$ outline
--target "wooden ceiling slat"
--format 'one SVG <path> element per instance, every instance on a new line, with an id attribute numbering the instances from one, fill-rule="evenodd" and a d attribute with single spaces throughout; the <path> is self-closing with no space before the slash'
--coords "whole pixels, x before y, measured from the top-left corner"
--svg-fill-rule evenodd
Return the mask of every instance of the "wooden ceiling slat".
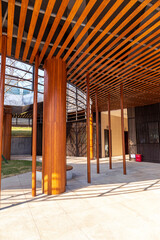
<path id="1" fill-rule="evenodd" d="M 109 86 L 113 85 L 114 88 L 114 83 L 115 81 L 117 86 L 119 84 L 123 81 L 124 83 L 124 78 L 118 76 L 117 78 L 116 76 L 116 80 L 114 76 L 114 81 L 113 79 L 111 82 L 109 78 L 108 83 L 106 80 L 105 84 L 107 88 L 107 84 Z M 101 84 L 99 82 L 98 87 L 97 85 L 94 87 L 96 87 L 100 90 L 102 90 L 103 92 L 104 88 L 104 84 Z M 90 88 L 91 95 L 95 90 L 95 88 L 91 89 L 93 88 Z M 129 81 L 130 80 L 129 78 L 125 78 L 125 80 Z M 142 78 L 139 79 L 142 81 Z M 159 84 L 158 80 L 157 83 Z M 135 79 L 130 79 L 132 80 L 133 80 Z M 100 87 L 99 87 L 100 85 L 102 86 Z M 146 78 L 145 81 L 147 80 Z M 147 82 L 146 83 L 147 85 Z"/>
<path id="2" fill-rule="evenodd" d="M 116 60 L 115 61 L 115 62 L 111 64 L 103 70 L 102 69 L 101 74 L 107 70 L 108 69 L 112 67 L 113 68 L 110 70 L 108 70 L 108 73 L 112 70 L 112 71 L 116 68 L 115 72 L 119 71 L 119 68 L 118 67 L 124 63 L 126 67 L 127 65 L 136 66 L 138 64 L 139 64 L 146 59 L 147 59 L 152 56 L 156 54 L 160 51 L 160 49 L 155 49 L 155 48 L 160 46 L 160 43 L 156 44 L 153 48 L 150 48 L 148 49 L 149 44 L 143 48 L 136 52 L 132 55 L 130 55 L 127 59 L 126 57 L 125 61 L 121 61 L 119 64 L 120 59 Z M 134 64 L 132 63 L 134 62 L 143 56 L 144 56 L 150 52 L 154 50 L 153 49 L 154 47 L 155 51 L 151 53 L 147 56 L 142 59 L 144 60 L 141 60 L 141 59 Z M 96 76 L 92 78 L 92 80 L 96 79 L 96 78 L 101 75 L 98 72 Z M 145 68 L 145 70 L 147 66 L 138 65 L 140 66 L 138 67 Z M 94 74 L 95 76 L 95 72 L 89 75 L 91 75 L 91 78 Z M 156 39 L 151 43 L 157 42 L 157 39 Z M 142 53 L 141 52 L 145 50 L 146 49 L 148 50 Z M 138 55 L 138 56 L 134 58 L 132 58 L 136 55 Z M 113 67 L 112 66 L 116 64 L 117 65 Z M 140 55 L 137 54 L 141 53 L 141 55 Z M 148 59 L 147 61 L 144 62 L 147 63 Z M 153 57 L 152 60 L 154 59 Z M 133 60 L 130 60 L 131 59 Z M 131 61 L 128 61 L 129 60 Z"/>
<path id="3" fill-rule="evenodd" d="M 27 8 L 29 0 L 22 0 L 20 15 L 19 22 L 18 32 L 16 46 L 15 54 L 15 58 L 17 58 L 18 60 L 19 57 L 21 45 L 22 39 L 24 28 L 27 11 Z"/>
<path id="4" fill-rule="evenodd" d="M 148 33 L 150 29 L 147 30 L 142 34 L 135 39 L 128 45 L 120 51 L 114 55 L 114 58 L 116 58 L 129 48 L 133 46 L 137 39 L 137 41 L 138 41 L 148 34 Z M 152 30 L 158 27 L 160 23 L 160 21 L 158 21 L 158 22 L 154 24 L 151 28 Z M 103 68 L 104 67 L 112 60 L 109 59 L 108 61 L 103 64 Z M 119 48 L 119 46 L 118 46 L 110 52 L 112 52 L 112 53 L 118 50 Z M 95 74 L 97 72 L 99 68 L 102 68 L 102 64 L 100 67 L 95 70 Z M 106 57 L 104 57 L 103 60 L 106 60 Z M 147 24 L 148 23 L 143 24 L 146 26 Z M 110 53 L 107 55 L 111 55 Z M 100 63 L 96 64 L 96 65 L 100 65 L 98 64 Z M 155 17 L 155 16 L 156 15 L 152 16 Z M 138 30 L 141 28 L 137 29 Z M 90 65 L 89 63 L 88 65 Z M 150 21 L 149 22 L 150 24 Z M 98 79 L 97 80 L 98 82 Z"/>
<path id="5" fill-rule="evenodd" d="M 157 55 L 155 57 L 151 58 L 148 60 L 148 58 L 154 55 L 155 53 L 155 52 L 154 52 L 143 58 L 143 60 L 141 60 L 141 59 L 134 64 L 130 65 L 131 62 L 135 61 L 135 60 L 140 58 L 144 55 L 145 55 L 151 51 L 153 50 L 151 49 L 148 50 L 148 51 L 142 54 L 136 58 L 131 61 L 127 62 L 125 61 L 129 59 L 127 59 L 123 62 L 123 60 L 121 64 L 118 64 L 121 65 L 123 63 L 125 64 L 125 66 L 119 67 L 118 65 L 109 70 L 107 71 L 107 75 L 108 74 L 114 70 L 116 67 L 116 71 L 115 69 L 114 74 L 118 72 L 120 73 L 118 74 L 122 74 L 124 72 L 128 74 L 127 69 L 131 67 L 136 67 L 134 68 L 135 70 L 139 68 L 139 67 L 146 70 L 147 72 L 147 65 L 143 66 L 139 65 L 137 66 L 135 65 L 139 64 L 146 59 L 147 59 L 144 63 L 145 65 L 148 62 L 152 61 L 152 66 L 154 63 L 154 61 L 153 60 L 159 56 L 160 58 L 160 55 L 157 56 Z M 105 69 L 100 72 L 102 73 L 99 73 L 92 78 L 93 74 L 91 74 L 91 78 L 92 84 L 96 82 L 97 81 L 98 81 L 103 77 L 101 77 L 102 75 L 101 74 L 107 70 L 107 68 L 111 68 L 111 66 L 109 66 Z M 156 52 L 157 54 L 159 52 L 160 52 L 160 49 L 156 50 Z M 160 46 L 160 44 L 155 45 L 158 46 Z M 157 62 L 156 60 L 155 62 Z M 131 71 L 133 71 L 132 69 Z M 105 74 L 104 75 L 105 77 Z M 100 78 L 97 78 L 98 77 Z"/>
<path id="6" fill-rule="evenodd" d="M 10 56 L 11 56 L 12 44 L 12 37 L 13 31 L 14 17 L 15 1 L 16 0 L 8 0 L 8 16 L 7 31 L 7 55 Z"/>
<path id="7" fill-rule="evenodd" d="M 109 59 L 107 58 L 109 57 L 116 52 L 126 44 L 130 40 L 134 38 L 134 40 L 131 42 L 114 56 L 115 58 L 121 54 L 128 50 L 127 49 L 131 47 L 137 42 L 147 35 L 147 34 L 155 29 L 159 24 L 158 22 L 153 25 L 155 26 L 153 26 L 147 30 L 135 39 L 135 37 L 138 34 L 148 26 L 155 20 L 159 17 L 159 13 L 157 13 L 150 18 L 142 25 L 125 39 L 124 41 L 119 44 L 96 64 L 95 65 L 96 68 L 102 62 L 105 60 Z M 156 3 L 149 9 L 139 18 L 116 39 L 104 50 L 84 68 L 79 74 L 75 76 L 75 78 L 79 75 L 85 72 L 87 68 L 89 71 L 89 66 L 93 65 L 96 61 L 98 61 L 100 57 L 101 57 L 117 43 L 122 37 L 124 34 L 124 36 L 134 28 L 136 27 L 138 23 L 142 23 L 140 22 L 145 19 L 153 10 L 157 8 L 157 3 Z M 90 56 L 85 59 L 75 71 L 69 76 L 68 80 L 70 80 L 80 68 L 81 70 L 82 68 L 88 61 L 90 59 L 101 49 L 105 46 L 108 41 L 106 40 L 101 44 L 100 44 Z M 158 2 L 158 7 L 160 4 L 160 2 Z"/>
<path id="8" fill-rule="evenodd" d="M 96 2 L 98 0 L 90 0 L 82 13 L 76 23 L 68 36 L 61 47 L 56 57 L 58 58 L 61 57 L 62 54 L 66 48 L 73 37 L 76 33 L 80 26 L 83 22 L 92 8 Z"/>
<path id="9" fill-rule="evenodd" d="M 30 58 L 30 61 L 28 62 L 32 63 L 35 57 L 39 47 L 45 31 L 49 20 L 51 14 L 55 4 L 56 0 L 49 0 L 47 7 L 45 11 L 45 15 L 44 15 L 42 23 L 37 37 L 36 42 L 34 46 L 34 48 L 32 52 L 32 54 Z"/>
<path id="10" fill-rule="evenodd" d="M 85 65 L 86 61 L 90 60 L 93 57 L 112 39 L 114 35 L 115 35 L 122 29 L 123 29 L 126 24 L 132 19 L 143 9 L 146 4 L 147 1 L 145 1 L 130 15 L 113 31 L 112 35 L 111 35 L 104 40 L 92 53 L 87 59 L 80 64 L 79 68 L 75 70 L 68 79 L 70 80 L 75 73 Z M 132 24 L 131 24 L 129 28 L 128 28 L 117 38 L 101 53 L 101 57 L 116 44 L 128 33 L 133 29 L 134 29 L 136 25 L 140 23 L 143 19 L 144 13 L 143 15 Z M 90 46 L 85 52 L 89 52 L 92 48 L 94 48 L 97 43 L 104 37 L 106 33 L 109 29 L 108 28 L 109 26 L 107 26 L 107 27 L 97 38 Z M 73 66 L 77 65 L 85 56 L 84 53 L 74 64 L 68 71 L 69 74 L 71 70 L 72 70 Z M 126 13 L 122 14 L 121 13 L 117 15 L 117 16 L 112 22 L 113 25 L 113 21 L 114 22 L 114 26 L 119 20 L 119 18 L 123 18 L 121 17 Z M 127 12 L 127 6 L 123 10 Z M 96 58 L 97 59 L 99 58 L 99 54 Z M 71 63 L 69 61 L 67 66 Z M 111 28 L 112 26 L 111 24 Z"/>
<path id="11" fill-rule="evenodd" d="M 48 60 L 50 57 L 51 59 L 56 50 L 59 44 L 67 30 L 71 22 L 75 16 L 81 5 L 83 1 L 84 0 L 76 0 L 73 7 L 72 8 L 62 28 L 58 36 L 57 37 L 55 42 L 52 48 L 49 53 L 48 58 L 47 56 Z"/>
<path id="12" fill-rule="evenodd" d="M 135 67 L 135 71 L 133 68 L 132 70 L 132 66 L 129 66 L 122 69 L 124 70 L 121 70 L 123 66 L 122 67 L 115 71 L 111 73 L 109 73 L 110 71 L 107 72 L 107 76 L 109 74 L 115 76 L 115 75 L 118 71 L 118 75 L 120 75 L 122 77 L 126 75 L 127 74 L 129 78 L 132 74 L 134 77 L 135 77 L 139 75 L 139 72 L 136 70 L 139 70 L 140 66 Z M 90 84 L 92 85 L 93 83 L 100 82 L 100 80 L 104 78 L 106 75 L 105 73 L 104 75 L 93 81 L 92 80 Z M 147 69 L 142 69 L 142 73 L 144 73 L 148 71 Z M 156 74 L 156 72 L 153 73 Z M 159 75 L 160 73 L 160 72 L 158 73 Z M 128 74 L 131 73 L 130 75 Z M 83 90 L 82 86 L 81 87 Z"/>
<path id="13" fill-rule="evenodd" d="M 30 47 L 31 41 L 33 37 L 34 32 L 38 17 L 42 1 L 43 0 L 35 0 L 34 8 L 33 11 L 31 20 L 28 33 L 27 38 L 26 45 L 25 43 L 25 48 L 23 54 L 22 60 L 25 61 L 26 61 L 26 60 L 28 53 Z"/>
<path id="14" fill-rule="evenodd" d="M 51 28 L 46 40 L 40 55 L 39 60 L 39 64 L 40 64 L 45 54 L 50 43 L 57 28 L 61 19 L 68 4 L 69 0 L 62 0 L 60 7 L 56 16 L 54 20 Z"/>
<path id="15" fill-rule="evenodd" d="M 122 55 L 122 56 L 117 59 L 117 60 L 113 58 L 113 60 L 117 63 L 117 67 L 122 64 L 118 62 L 120 61 L 124 58 L 126 57 L 128 58 L 125 60 L 129 60 L 133 56 L 139 53 L 144 50 L 145 50 L 145 49 L 147 45 L 146 43 L 159 34 L 160 31 L 159 30 L 157 31 L 150 36 L 149 36 L 145 39 L 142 41 L 140 46 L 139 45 L 137 45 L 133 47 L 128 51 Z M 109 67 L 110 66 L 111 68 L 114 64 L 115 63 L 111 63 L 108 67 L 106 67 L 106 71 Z M 93 71 L 94 75 L 96 71 L 94 71 L 92 70 L 94 70 L 94 65 L 90 70 L 90 72 Z M 83 74 L 79 79 L 80 82 L 83 78 L 84 80 Z M 139 50 L 138 50 L 141 45 L 142 47 L 144 44 L 144 47 Z M 90 75 L 90 76 L 94 76 L 93 75 L 91 72 Z M 152 42 L 149 44 L 148 45 L 149 47 L 151 43 L 152 46 Z M 78 82 L 77 85 L 78 86 L 79 86 Z M 135 52 L 134 54 L 132 53 Z"/>
<path id="16" fill-rule="evenodd" d="M 126 81 L 122 81 L 122 79 L 118 80 L 120 81 L 117 81 L 115 85 L 114 84 L 110 84 L 110 82 L 107 87 L 107 84 L 104 91 L 104 86 L 100 88 L 98 88 L 99 93 L 101 93 L 101 97 L 102 96 L 104 97 L 107 91 L 112 92 L 114 89 L 114 93 L 115 95 L 116 91 L 115 89 L 118 88 L 118 94 L 119 96 L 119 92 L 120 84 L 123 82 L 124 85 L 124 89 L 126 86 L 126 85 L 130 88 L 136 86 L 138 86 L 138 84 L 134 84 L 133 81 Z M 154 91 L 155 92 L 151 91 L 150 90 L 148 87 L 150 95 L 149 96 L 152 94 L 154 95 L 158 94 L 156 95 L 160 96 L 160 93 L 159 92 L 157 93 Z M 91 91 L 91 96 L 95 97 L 94 96 L 95 90 L 93 91 Z M 143 89 L 145 90 L 146 89 L 146 85 L 143 85 Z M 141 89 L 139 88 L 138 88 L 139 90 Z M 136 81 L 135 79 L 134 82 Z M 142 83 L 141 84 L 142 86 Z M 140 84 L 139 85 L 140 87 Z"/>
<path id="17" fill-rule="evenodd" d="M 117 84 L 123 80 L 125 79 L 129 80 L 128 79 L 134 80 L 135 76 L 138 76 L 139 74 L 140 73 L 136 73 L 134 76 L 134 79 L 132 75 L 132 79 L 129 74 L 127 77 L 123 77 L 122 75 L 118 75 L 110 74 L 110 76 L 113 75 L 113 77 L 108 78 L 108 77 L 108 75 L 106 81 L 104 78 L 103 81 L 105 80 L 106 85 L 107 83 L 108 82 L 109 84 L 113 84 L 114 80 L 115 82 L 115 77 L 120 80 L 117 81 Z M 90 89 L 91 93 L 93 88 L 93 91 L 95 87 L 94 86 L 92 87 L 91 85 Z M 101 85 L 101 83 L 99 80 L 98 85 Z M 103 84 L 102 82 L 102 87 L 101 87 L 103 90 Z M 142 80 L 143 78 L 142 76 L 140 79 Z M 147 78 L 144 76 L 144 79 L 145 77 L 147 81 Z M 107 80 L 108 79 L 108 81 Z"/>
<path id="18" fill-rule="evenodd" d="M 106 7 L 110 0 L 107 1 L 103 0 L 103 1 L 96 11 L 87 23 L 86 25 L 75 40 L 74 42 L 67 52 L 63 58 L 64 61 L 66 61 L 69 56 L 72 52 L 73 50 L 84 36 L 88 30 L 96 20 L 99 15 L 104 9 Z M 114 12 L 123 1 L 124 0 L 120 0 L 116 2 L 110 10 L 109 11 L 107 16 L 106 14 L 104 19 L 95 27 L 94 31 L 92 31 L 94 35 L 95 35 L 100 28 L 109 18 Z M 105 22 L 104 20 L 105 18 Z"/>
<path id="19" fill-rule="evenodd" d="M 29 61 L 32 63 L 41 43 L 45 33 L 46 40 L 40 54 L 40 64 L 46 54 L 50 59 L 56 52 L 58 58 L 65 54 L 63 58 L 67 63 L 67 67 L 68 81 L 72 82 L 82 90 L 86 92 L 86 87 L 85 76 L 86 72 L 90 72 L 90 95 L 93 102 L 93 110 L 95 106 L 95 89 L 98 89 L 98 99 L 100 111 L 107 109 L 107 97 L 109 92 L 111 99 L 111 109 L 116 109 L 120 107 L 120 84 L 123 83 L 124 89 L 124 107 L 137 106 L 160 102 L 160 94 L 159 90 L 160 84 L 159 80 L 160 76 L 160 65 L 159 61 L 160 53 L 160 12 L 156 10 L 160 5 L 160 1 L 146 0 L 141 2 L 137 0 L 132 0 L 128 1 L 122 0 L 117 0 L 112 3 L 111 0 L 102 0 L 104 1 L 92 0 L 88 1 L 86 6 L 82 8 L 82 0 L 73 1 L 73 7 L 66 9 L 70 0 L 62 0 L 57 13 L 52 13 L 56 0 L 47 0 L 46 11 L 40 9 L 42 0 L 36 0 L 34 5 L 27 38 L 23 54 L 23 62 L 27 59 L 30 47 L 38 17 L 40 11 L 44 14 L 38 35 Z M 28 5 L 29 0 L 23 0 L 16 5 L 21 7 L 15 55 L 18 59 L 21 48 L 21 42 L 26 38 L 23 35 L 27 11 L 27 7 L 31 11 L 32 7 Z M 14 11 L 12 7 L 9 8 L 9 3 L 15 5 L 14 0 L 8 0 L 8 21 L 9 29 L 7 29 L 9 45 L 7 50 L 11 55 L 12 45 L 13 31 Z M 0 5 L 0 39 L 2 35 L 2 10 Z M 50 15 L 54 19 L 48 35 L 46 30 L 49 26 Z M 106 22 L 121 8 L 121 11 L 107 25 Z M 76 22 L 74 19 L 80 7 L 82 11 Z M 72 29 L 65 40 L 64 38 L 70 25 Z M 52 42 L 54 35 L 58 30 L 57 38 Z M 94 6 L 97 6 L 96 10 L 92 12 Z M 62 15 L 67 12 L 67 17 Z M 97 21 L 98 25 L 94 26 Z M 49 45 L 53 45 L 51 49 Z M 86 24 L 83 23 L 86 19 Z M 64 21 L 62 26 L 60 24 Z"/>

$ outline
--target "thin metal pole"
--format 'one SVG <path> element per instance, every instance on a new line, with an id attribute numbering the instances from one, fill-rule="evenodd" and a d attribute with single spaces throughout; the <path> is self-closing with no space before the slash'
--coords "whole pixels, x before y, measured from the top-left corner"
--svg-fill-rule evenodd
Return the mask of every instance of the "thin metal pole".
<path id="1" fill-rule="evenodd" d="M 4 104 L 4 93 L 5 77 L 5 71 L 6 59 L 7 43 L 7 37 L 3 35 L 2 36 L 2 43 L 1 47 L 2 45 L 1 56 L 1 71 L 0 88 L 0 197 L 1 195 L 1 172 L 2 156 L 2 149 L 3 133 L 3 120 Z"/>
<path id="2" fill-rule="evenodd" d="M 123 161 L 123 174 L 126 175 L 126 166 L 125 151 L 125 144 L 124 129 L 124 121 L 123 106 L 123 84 L 121 84 L 120 89 L 120 95 L 121 111 L 121 123 L 122 139 L 122 145 Z"/>
<path id="3" fill-rule="evenodd" d="M 99 167 L 99 123 L 98 108 L 98 93 L 96 89 L 95 99 L 96 109 L 96 149 L 97 163 L 97 173 L 99 173 L 100 172 Z"/>
<path id="4" fill-rule="evenodd" d="M 87 175 L 88 183 L 91 183 L 90 165 L 90 103 L 89 88 L 89 73 L 87 73 Z"/>
<path id="5" fill-rule="evenodd" d="M 33 111 L 33 127 L 32 144 L 32 195 L 33 197 L 36 196 L 36 164 L 37 146 L 37 98 L 38 80 L 38 73 L 39 59 L 39 55 L 37 54 L 35 58 L 35 63 L 34 80 L 34 94 Z"/>
<path id="6" fill-rule="evenodd" d="M 108 119 L 109 133 L 109 168 L 112 169 L 112 146 L 111 131 L 111 122 L 110 107 L 110 94 L 108 94 Z"/>

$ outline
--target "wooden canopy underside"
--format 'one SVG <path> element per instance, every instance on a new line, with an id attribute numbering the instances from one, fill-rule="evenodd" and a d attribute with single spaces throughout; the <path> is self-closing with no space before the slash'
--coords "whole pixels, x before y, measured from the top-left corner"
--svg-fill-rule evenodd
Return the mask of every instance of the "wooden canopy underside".
<path id="1" fill-rule="evenodd" d="M 107 103 L 108 95 L 110 93 L 111 109 L 116 109 L 120 108 L 120 84 L 123 83 L 124 91 L 124 107 L 138 106 L 160 102 L 160 63 L 159 59 L 160 53 L 160 0 L 106 0 L 101 1 L 91 0 L 64 0 L 60 1 L 52 0 L 24 0 L 20 1 L 10 0 L 0 0 L 0 36 L 5 33 L 5 29 L 7 29 L 7 55 L 25 61 L 33 63 L 38 50 L 40 54 L 39 63 L 42 67 L 45 59 L 53 56 L 60 57 L 67 63 L 67 77 L 68 81 L 73 83 L 86 92 L 86 73 L 89 72 L 90 84 L 90 93 L 94 108 L 95 102 L 95 91 L 98 90 L 98 98 L 99 110 L 103 111 L 107 110 Z"/>

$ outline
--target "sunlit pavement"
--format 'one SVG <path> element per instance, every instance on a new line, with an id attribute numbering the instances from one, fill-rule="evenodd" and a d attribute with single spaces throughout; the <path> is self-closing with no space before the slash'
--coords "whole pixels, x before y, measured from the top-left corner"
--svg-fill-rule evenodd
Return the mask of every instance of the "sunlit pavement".
<path id="1" fill-rule="evenodd" d="M 44 240 L 57 240 L 64 239 L 84 240 L 88 239 L 93 240 L 99 240 L 103 239 L 108 240 L 114 239 L 121 240 L 125 239 L 160 240 L 160 164 L 151 163 L 127 161 L 127 175 L 123 175 L 123 170 L 122 161 L 116 158 L 113 161 L 113 169 L 109 171 L 108 162 L 104 159 L 100 159 L 100 174 L 96 174 L 96 160 L 91 160 L 91 184 L 87 184 L 87 179 L 86 158 L 68 158 L 67 162 L 73 166 L 73 179 L 68 181 L 65 193 L 57 196 L 48 196 L 41 193 L 40 183 L 37 183 L 37 197 L 31 198 L 31 173 L 22 174 L 14 177 L 7 178 L 2 180 L 2 189 L 0 219 L 0 240 L 35 240 L 39 239 Z"/>

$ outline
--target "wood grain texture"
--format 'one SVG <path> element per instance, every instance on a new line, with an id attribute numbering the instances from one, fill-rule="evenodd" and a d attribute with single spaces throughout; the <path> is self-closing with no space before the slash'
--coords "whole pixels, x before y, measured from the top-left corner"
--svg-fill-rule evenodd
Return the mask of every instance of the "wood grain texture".
<path id="1" fill-rule="evenodd" d="M 30 58 L 30 63 L 32 63 L 35 57 L 41 42 L 43 36 L 47 26 L 50 16 L 53 10 L 53 8 L 55 4 L 56 0 L 49 0 L 45 13 L 45 15 L 44 15 L 42 23 L 37 37 L 36 42 L 34 46 L 34 48 L 32 52 L 32 54 Z"/>
<path id="2" fill-rule="evenodd" d="M 96 151 L 97 165 L 97 173 L 101 172 L 100 171 L 99 166 L 99 118 L 98 113 L 99 115 L 98 108 L 98 92 L 96 88 L 95 98 L 96 112 Z"/>
<path id="3" fill-rule="evenodd" d="M 74 26 L 66 39 L 63 44 L 57 55 L 57 57 L 61 57 L 62 54 L 65 49 L 73 37 L 76 33 L 80 26 L 83 22 L 92 8 L 96 2 L 98 0 L 90 0 L 82 13 L 78 19 L 75 25 Z"/>
<path id="4" fill-rule="evenodd" d="M 47 57 L 48 59 L 52 57 L 58 46 L 63 37 L 67 30 L 71 22 L 79 9 L 83 1 L 84 0 L 76 0 L 66 20 L 57 38 L 56 39 L 56 40 L 52 48 L 49 53 L 48 57 Z"/>
<path id="5" fill-rule="evenodd" d="M 31 41 L 33 37 L 34 32 L 38 17 L 40 8 L 41 6 L 42 0 L 35 0 L 34 7 L 31 20 L 29 27 L 28 35 L 27 36 L 27 40 L 25 46 L 25 48 L 23 54 L 22 60 L 25 61 L 26 61 L 26 60 L 28 53 L 30 47 Z"/>
<path id="6" fill-rule="evenodd" d="M 88 30 L 92 25 L 95 21 L 101 12 L 102 12 L 109 2 L 110 1 L 106 1 L 104 0 L 100 5 L 93 15 L 87 23 L 86 25 L 76 39 L 65 55 L 63 59 L 66 60 L 67 60 L 69 56 L 75 47 L 76 47 L 80 40 L 81 40 Z M 99 24 L 98 28 L 98 30 L 100 26 Z M 122 0 L 119 1 L 122 2 Z M 96 29 L 95 32 L 96 34 Z M 70 61 L 69 64 L 71 63 Z M 67 65 L 68 67 L 68 64 Z"/>
<path id="7" fill-rule="evenodd" d="M 29 0 L 22 0 L 20 14 L 19 23 L 18 32 L 16 46 L 15 54 L 15 58 L 17 58 L 18 60 L 19 57 L 21 45 L 22 39 L 24 28 L 27 11 L 27 8 Z"/>
<path id="8" fill-rule="evenodd" d="M 87 91 L 86 95 L 87 103 L 87 177 L 88 183 L 91 183 L 91 178 L 90 163 L 90 102 L 89 87 L 89 74 L 88 72 L 86 77 Z"/>
<path id="9" fill-rule="evenodd" d="M 33 197 L 36 196 L 36 165 L 37 147 L 37 100 L 38 82 L 38 74 L 39 60 L 39 56 L 37 53 L 35 61 L 34 82 L 34 91 L 33 108 L 33 121 L 32 138 L 32 195 Z"/>
<path id="10" fill-rule="evenodd" d="M 44 99 L 44 134 L 43 138 L 44 144 L 44 153 L 43 153 L 45 161 L 44 162 L 44 194 L 59 194 L 65 191 L 66 177 L 66 66 L 65 62 L 60 59 L 51 58 L 53 59 L 46 60 L 45 62 Z"/>
<path id="11" fill-rule="evenodd" d="M 4 104 L 4 93 L 5 77 L 5 67 L 6 61 L 7 45 L 7 36 L 3 36 L 2 34 L 2 45 L 1 62 L 1 70 L 0 87 L 0 155 L 1 157 L 2 155 L 2 150 L 3 134 L 3 120 Z M 1 195 L 1 167 L 2 159 L 0 156 L 0 193 Z"/>
<path id="12" fill-rule="evenodd" d="M 0 0 L 0 52 L 1 54 L 2 40 L 2 1 Z"/>
<path id="13" fill-rule="evenodd" d="M 16 0 L 8 0 L 8 16 L 7 31 L 7 55 L 10 56 L 11 56 L 12 44 L 12 39 L 13 29 L 14 17 L 15 1 Z"/>
<path id="14" fill-rule="evenodd" d="M 51 41 L 56 30 L 58 26 L 62 16 L 63 16 L 64 12 L 65 11 L 68 4 L 69 0 L 62 0 L 60 7 L 57 13 L 56 17 L 53 22 L 52 26 L 46 40 L 40 55 L 39 64 L 40 64 L 44 56 Z"/>
<path id="15" fill-rule="evenodd" d="M 122 141 L 122 145 L 123 161 L 123 174 L 126 175 L 126 165 L 125 150 L 125 143 L 124 128 L 124 120 L 123 105 L 123 84 L 121 84 L 120 89 L 120 97 L 121 113 L 121 127 Z"/>
<path id="16" fill-rule="evenodd" d="M 109 55 L 110 56 L 126 43 L 127 41 L 136 35 L 136 33 L 140 32 L 143 27 L 146 28 L 143 25 L 134 32 L 131 34 L 121 43 L 117 45 L 117 46 L 115 45 L 128 33 L 147 16 L 153 11 L 149 9 L 148 11 L 147 11 L 130 26 L 121 34 L 113 41 L 102 51 L 86 66 L 89 67 L 94 65 L 91 69 L 91 71 L 101 64 L 100 63 L 104 61 L 104 60 L 108 60 Z M 143 4 L 130 15 L 129 15 L 125 21 L 120 24 L 118 28 L 116 28 L 114 32 L 109 36 L 100 44 L 98 46 L 92 53 L 92 54 L 88 56 L 88 58 L 79 65 L 79 68 L 76 68 L 76 72 L 74 71 L 70 77 L 70 78 L 80 69 L 84 66 L 86 62 L 90 60 L 98 52 L 112 39 L 114 35 L 118 33 L 133 17 L 137 15 L 138 12 L 142 10 L 147 3 L 147 1 L 146 0 Z M 123 18 L 122 17 L 135 2 L 136 1 L 130 1 L 123 9 L 123 11 L 118 14 L 114 19 L 98 37 L 90 46 L 87 50 L 87 51 L 92 49 L 105 35 L 110 29 L 115 24 L 119 21 L 119 18 Z M 114 45 L 116 47 L 116 51 L 115 49 L 115 48 L 104 57 L 106 58 L 101 59 L 100 58 L 104 55 L 103 54 L 110 50 Z M 85 68 L 83 68 L 79 74 L 75 76 L 78 77 L 83 74 L 84 71 L 85 73 Z M 94 63 L 99 59 L 101 60 L 96 63 L 98 64 L 94 64 Z M 82 56 L 77 60 L 82 60 Z M 157 5 L 157 3 L 155 7 L 156 9 Z M 76 60 L 76 64 L 78 63 Z M 80 78 L 79 81 L 81 80 Z"/>
<path id="17" fill-rule="evenodd" d="M 11 107 L 5 107 L 4 113 L 3 128 L 3 153 L 4 157 L 8 160 L 10 160 L 11 148 L 11 134 L 12 118 L 12 111 Z"/>

